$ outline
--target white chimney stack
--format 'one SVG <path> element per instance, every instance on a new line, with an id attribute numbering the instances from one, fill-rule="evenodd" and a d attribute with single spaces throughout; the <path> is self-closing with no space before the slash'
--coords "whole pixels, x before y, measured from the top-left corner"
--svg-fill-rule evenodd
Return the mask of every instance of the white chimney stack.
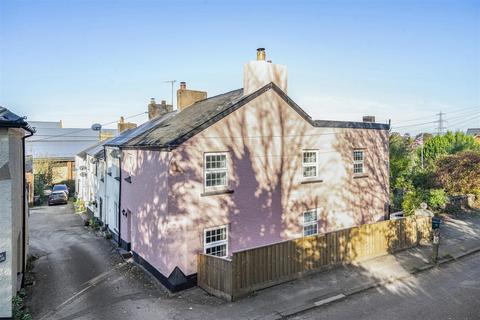
<path id="1" fill-rule="evenodd" d="M 266 61 L 265 48 L 257 48 L 257 60 L 249 62 L 244 65 L 244 95 L 247 95 L 257 90 L 267 84 L 271 82 L 275 83 L 281 90 L 287 93 L 288 75 L 286 66 L 275 64 L 270 61 Z"/>

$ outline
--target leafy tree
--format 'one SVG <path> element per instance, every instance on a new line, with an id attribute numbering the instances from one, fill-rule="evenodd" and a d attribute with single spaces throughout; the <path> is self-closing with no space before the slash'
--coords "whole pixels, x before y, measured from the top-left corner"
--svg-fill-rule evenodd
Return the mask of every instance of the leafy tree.
<path id="1" fill-rule="evenodd" d="M 480 152 L 476 151 L 466 151 L 453 155 L 445 156 L 437 161 L 436 177 L 439 182 L 445 189 L 448 193 L 460 193 L 464 194 L 469 193 L 473 193 L 480 197 Z"/>
<path id="2" fill-rule="evenodd" d="M 411 187 L 411 182 L 409 178 L 409 173 L 412 167 L 411 146 L 412 142 L 410 136 L 402 136 L 398 133 L 392 133 L 389 138 L 389 151 L 390 159 L 389 157 L 390 169 L 390 190 L 391 202 L 395 210 L 401 210 L 403 198 L 405 191 Z"/>
<path id="3" fill-rule="evenodd" d="M 413 140 L 408 136 L 402 136 L 398 133 L 394 133 L 389 137 L 390 149 L 390 180 L 392 189 L 403 188 L 405 187 L 405 179 L 410 173 L 412 169 L 414 161 L 412 156 Z"/>
<path id="4" fill-rule="evenodd" d="M 444 135 L 438 135 L 431 138 L 425 141 L 423 150 L 424 154 L 425 163 L 431 167 L 435 165 L 435 161 L 441 157 L 441 156 L 458 153 L 458 152 L 470 150 L 480 150 L 480 144 L 471 136 L 469 136 L 462 132 L 458 131 L 454 133 L 449 131 Z M 421 151 L 418 147 L 417 151 L 418 155 Z"/>
<path id="5" fill-rule="evenodd" d="M 49 186 L 53 185 L 53 181 L 57 180 L 58 178 L 58 173 L 53 169 L 59 166 L 58 162 L 57 162 L 53 160 L 43 159 L 39 159 L 41 160 L 36 160 L 35 159 L 33 168 L 34 170 L 34 175 L 36 179 L 41 179 L 43 182 L 45 186 Z"/>

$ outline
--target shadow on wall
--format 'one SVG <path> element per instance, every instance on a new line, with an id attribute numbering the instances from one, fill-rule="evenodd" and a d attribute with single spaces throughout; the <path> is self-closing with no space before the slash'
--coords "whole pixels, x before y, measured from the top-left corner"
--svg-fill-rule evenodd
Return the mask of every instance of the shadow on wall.
<path id="1" fill-rule="evenodd" d="M 388 131 L 371 130 L 363 129 L 356 129 L 354 130 L 346 130 L 340 135 L 338 135 L 334 148 L 341 155 L 342 161 L 346 166 L 346 172 L 340 184 L 342 186 L 341 199 L 341 203 L 348 205 L 345 209 L 349 212 L 352 219 L 352 225 L 359 225 L 379 221 L 387 218 L 389 203 L 389 195 L 388 148 L 389 144 L 388 139 Z M 353 171 L 353 152 L 356 150 L 362 150 L 364 154 L 364 173 L 355 175 Z M 333 220 L 329 221 L 323 217 L 322 221 L 328 225 L 332 223 L 335 225 L 335 221 L 333 216 Z M 332 230 L 327 227 L 326 230 Z"/>
<path id="2" fill-rule="evenodd" d="M 306 145 L 304 134 L 307 129 L 304 121 L 273 92 L 268 92 L 255 100 L 248 106 L 241 108 L 182 146 L 174 152 L 174 168 L 171 179 L 171 193 L 169 199 L 173 200 L 169 205 L 172 213 L 176 211 L 188 221 L 185 226 L 190 234 L 194 234 L 189 243 L 188 254 L 193 258 L 202 248 L 203 229 L 230 223 L 230 252 L 254 246 L 267 244 L 287 238 L 291 228 L 298 233 L 298 224 L 293 226 L 288 223 L 291 213 L 288 209 L 292 199 L 292 195 L 299 186 L 294 183 L 294 178 L 301 172 L 299 152 L 290 147 L 294 145 Z M 203 158 L 206 151 L 214 152 L 228 151 L 231 171 L 229 173 L 230 187 L 234 192 L 229 195 L 203 197 L 199 196 L 203 191 Z M 195 259 L 190 258 L 189 269 L 194 271 Z"/>
<path id="3" fill-rule="evenodd" d="M 388 158 L 388 133 L 375 130 L 351 129 L 314 128 L 274 92 L 270 90 L 187 141 L 171 152 L 146 151 L 136 152 L 137 164 L 133 179 L 138 198 L 143 200 L 130 209 L 136 215 L 132 233 L 135 243 L 133 247 L 142 248 L 144 257 L 164 274 L 168 275 L 177 265 L 186 275 L 196 273 L 196 254 L 203 251 L 203 232 L 205 228 L 229 224 L 229 253 L 248 248 L 272 243 L 301 236 L 303 231 L 303 212 L 310 209 L 319 208 L 320 212 L 319 221 L 320 233 L 383 219 L 388 201 L 388 169 L 385 162 Z M 229 170 L 229 184 L 234 193 L 211 196 L 202 196 L 204 175 L 203 168 L 204 152 L 228 152 Z M 325 176 L 323 183 L 302 184 L 301 149 L 318 149 L 320 162 L 319 173 Z M 353 179 L 353 150 L 357 148 L 366 148 L 365 167 L 368 177 Z M 131 203 L 135 203 L 134 194 L 132 188 Z M 126 187 L 122 191 L 129 192 Z"/>

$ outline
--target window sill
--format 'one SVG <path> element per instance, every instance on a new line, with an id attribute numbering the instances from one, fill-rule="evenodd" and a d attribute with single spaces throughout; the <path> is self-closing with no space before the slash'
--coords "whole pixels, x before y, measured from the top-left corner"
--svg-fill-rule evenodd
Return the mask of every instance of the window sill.
<path id="1" fill-rule="evenodd" d="M 357 174 L 353 176 L 353 179 L 358 179 L 367 178 L 370 176 L 367 174 Z"/>
<path id="2" fill-rule="evenodd" d="M 207 191 L 201 194 L 202 198 L 204 196 L 209 196 L 225 194 L 231 194 L 235 191 L 230 189 L 226 189 L 224 190 L 219 190 L 211 191 Z"/>
<path id="3" fill-rule="evenodd" d="M 321 183 L 324 181 L 321 179 L 305 179 L 307 180 L 302 180 L 301 183 L 302 184 L 319 183 Z"/>

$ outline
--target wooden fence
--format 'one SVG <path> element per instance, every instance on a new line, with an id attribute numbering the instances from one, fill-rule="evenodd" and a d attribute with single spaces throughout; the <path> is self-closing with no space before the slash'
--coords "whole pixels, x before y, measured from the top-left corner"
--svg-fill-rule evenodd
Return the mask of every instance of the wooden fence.
<path id="1" fill-rule="evenodd" d="M 423 217 L 409 217 L 402 219 L 384 221 L 323 234 L 295 239 L 233 253 L 231 260 L 203 254 L 198 254 L 198 264 L 197 277 L 198 285 L 208 292 L 224 299 L 231 301 L 255 291 L 298 278 L 306 274 L 319 271 L 336 265 L 362 261 L 418 245 L 420 241 L 429 241 L 431 232 L 431 218 Z"/>

